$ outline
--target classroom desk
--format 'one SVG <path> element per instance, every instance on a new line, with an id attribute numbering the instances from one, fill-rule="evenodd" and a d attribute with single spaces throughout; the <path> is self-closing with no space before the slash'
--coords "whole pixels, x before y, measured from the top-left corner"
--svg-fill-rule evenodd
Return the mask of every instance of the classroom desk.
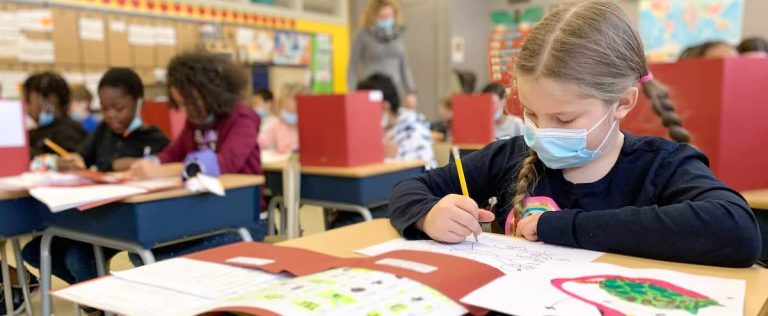
<path id="1" fill-rule="evenodd" d="M 102 247 L 107 247 L 137 253 L 146 265 L 156 261 L 150 249 L 227 231 L 237 231 L 244 240 L 251 241 L 250 233 L 241 225 L 258 220 L 260 203 L 260 187 L 264 182 L 264 176 L 227 174 L 219 177 L 227 193 L 223 198 L 212 194 L 204 194 L 188 191 L 182 188 L 150 193 L 132 197 L 83 212 L 76 210 L 69 210 L 47 216 L 44 221 L 47 226 L 43 234 L 41 244 L 41 269 L 40 278 L 42 294 L 42 315 L 46 316 L 51 314 L 50 288 L 51 284 L 51 268 L 50 245 L 53 237 L 61 237 L 93 244 L 98 274 L 105 275 L 106 269 Z"/>
<path id="2" fill-rule="evenodd" d="M 668 262 L 611 254 L 606 254 L 595 261 L 609 263 L 632 268 L 649 268 L 664 269 L 706 276 L 746 280 L 745 315 L 766 315 L 768 311 L 768 270 L 755 266 L 743 269 L 724 268 Z M 278 243 L 278 245 L 302 248 L 342 257 L 361 257 L 353 251 L 400 237 L 398 233 L 393 229 L 387 219 L 377 219 L 372 221 L 353 225 L 318 234 Z"/>
<path id="3" fill-rule="evenodd" d="M 300 203 L 321 206 L 327 208 L 360 213 L 366 221 L 373 219 L 368 206 L 386 203 L 392 188 L 399 181 L 424 172 L 425 162 L 421 161 L 393 161 L 352 167 L 320 167 L 302 166 L 300 184 Z M 268 234 L 275 234 L 273 211 L 282 200 L 283 183 L 281 174 L 286 162 L 269 163 L 263 166 L 266 179 L 266 186 L 272 193 L 273 197 L 268 206 Z M 281 232 L 285 230 L 285 224 L 286 214 L 282 214 Z"/>
<path id="4" fill-rule="evenodd" d="M 42 204 L 38 202 L 29 196 L 25 190 L 19 191 L 0 191 L 0 257 L 3 281 L 3 294 L 5 299 L 6 311 L 13 310 L 11 285 L 10 284 L 10 270 L 6 253 L 6 247 L 9 241 L 11 243 L 16 262 L 17 272 L 17 277 L 21 281 L 27 314 L 32 315 L 31 305 L 29 301 L 29 288 L 27 284 L 24 280 L 26 277 L 23 267 L 23 260 L 21 254 L 21 248 L 18 237 L 22 235 L 31 233 L 43 230 L 43 224 L 41 216 L 43 211 L 47 211 Z"/>
<path id="5" fill-rule="evenodd" d="M 760 229 L 763 247 L 762 246 L 761 260 L 764 264 L 768 264 L 768 189 L 760 189 L 756 190 L 740 192 L 747 201 L 754 212 Z"/>

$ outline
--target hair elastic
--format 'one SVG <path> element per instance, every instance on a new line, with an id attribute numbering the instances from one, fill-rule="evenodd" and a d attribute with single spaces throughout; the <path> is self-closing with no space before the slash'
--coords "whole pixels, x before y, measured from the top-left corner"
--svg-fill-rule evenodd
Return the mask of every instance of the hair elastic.
<path id="1" fill-rule="evenodd" d="M 643 84 L 650 81 L 654 79 L 654 75 L 650 72 L 647 73 L 647 74 L 642 77 L 637 81 L 642 84 Z"/>

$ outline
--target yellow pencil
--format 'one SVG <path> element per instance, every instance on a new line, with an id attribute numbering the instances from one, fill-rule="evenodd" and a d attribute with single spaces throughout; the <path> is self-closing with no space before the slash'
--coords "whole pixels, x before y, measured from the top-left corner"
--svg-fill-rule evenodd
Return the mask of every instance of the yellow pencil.
<path id="1" fill-rule="evenodd" d="M 461 188 L 463 197 L 464 196 L 469 198 L 469 194 L 464 173 L 458 148 L 459 147 L 453 146 L 452 151 L 457 170 L 458 175 Z M 474 231 L 472 234 L 476 242 L 480 242 L 479 241 Z"/>
<path id="2" fill-rule="evenodd" d="M 64 158 L 68 158 L 70 157 L 70 153 L 68 152 L 63 148 L 46 137 L 43 141 L 44 144 L 52 150 L 59 155 Z"/>

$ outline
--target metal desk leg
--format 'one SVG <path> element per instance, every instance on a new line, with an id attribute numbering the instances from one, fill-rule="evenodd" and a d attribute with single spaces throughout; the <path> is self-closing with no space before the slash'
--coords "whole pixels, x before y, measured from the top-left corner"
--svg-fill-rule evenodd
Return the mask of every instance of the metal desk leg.
<path id="1" fill-rule="evenodd" d="M 47 231 L 42 234 L 41 247 L 40 279 L 41 289 L 41 303 L 42 307 L 41 314 L 43 316 L 51 316 L 52 306 L 51 297 L 49 292 L 51 289 L 51 263 L 50 248 L 53 235 Z"/>
<path id="2" fill-rule="evenodd" d="M 2 240 L 0 243 L 0 257 L 2 273 L 3 282 L 3 292 L 5 301 L 6 315 L 13 315 L 14 313 L 13 303 L 12 296 L 12 286 L 11 284 L 9 267 L 6 252 L 6 240 Z"/>
<path id="3" fill-rule="evenodd" d="M 34 315 L 32 309 L 30 299 L 30 290 L 29 281 L 26 276 L 26 270 L 24 266 L 20 243 L 18 238 L 14 238 L 12 241 L 13 252 L 16 259 L 17 271 L 17 277 L 21 285 L 22 289 L 26 314 L 31 316 Z"/>
<path id="4" fill-rule="evenodd" d="M 105 259 L 103 253 L 103 249 L 101 246 L 97 245 L 93 245 L 95 264 L 96 262 L 97 274 L 100 278 L 106 275 L 106 270 Z"/>
<path id="5" fill-rule="evenodd" d="M 274 195 L 270 201 L 267 207 L 267 235 L 275 235 L 276 233 L 275 224 L 274 219 L 275 221 L 275 213 L 274 213 L 277 208 L 278 204 L 282 201 L 282 196 L 278 195 Z"/>
<path id="6" fill-rule="evenodd" d="M 100 245 L 93 244 L 94 255 L 94 259 L 96 264 L 97 272 L 97 276 L 101 277 L 105 276 L 109 265 L 107 260 L 105 260 L 103 253 L 103 249 Z M 105 316 L 114 316 L 114 314 L 109 312 L 104 312 Z"/>
<path id="7" fill-rule="evenodd" d="M 243 241 L 249 241 L 247 242 L 253 241 L 252 237 L 250 233 L 246 228 L 242 227 L 237 229 L 237 231 Z"/>
<path id="8" fill-rule="evenodd" d="M 145 265 L 151 264 L 156 262 L 154 255 L 151 250 L 140 248 L 138 248 L 133 251 L 135 252 L 140 256 L 142 260 Z"/>
<path id="9" fill-rule="evenodd" d="M 301 199 L 301 202 L 305 204 L 314 205 L 335 209 L 341 211 L 355 212 L 359 214 L 363 217 L 365 221 L 372 221 L 372 214 L 368 208 L 360 205 L 333 202 L 318 200 Z"/>

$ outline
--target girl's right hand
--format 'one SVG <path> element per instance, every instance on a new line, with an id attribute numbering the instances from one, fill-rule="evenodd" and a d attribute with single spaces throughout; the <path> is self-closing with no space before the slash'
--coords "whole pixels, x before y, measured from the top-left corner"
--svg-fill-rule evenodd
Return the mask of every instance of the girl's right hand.
<path id="1" fill-rule="evenodd" d="M 470 198 L 461 195 L 451 194 L 443 198 L 436 204 L 432 208 L 428 213 L 417 222 L 417 227 L 426 233 L 431 238 L 437 241 L 453 243 L 463 242 L 470 234 L 480 235 L 483 232 L 479 222 L 489 222 L 495 219 L 494 213 L 479 208 L 476 202 Z"/>

